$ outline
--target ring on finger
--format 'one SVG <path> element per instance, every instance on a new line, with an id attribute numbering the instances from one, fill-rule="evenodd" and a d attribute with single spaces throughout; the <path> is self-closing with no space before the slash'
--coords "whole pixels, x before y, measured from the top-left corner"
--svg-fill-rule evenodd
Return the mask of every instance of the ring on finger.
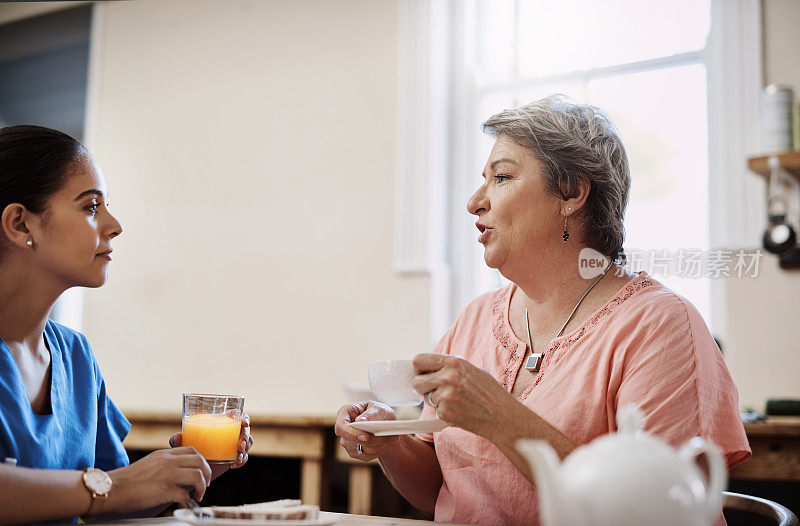
<path id="1" fill-rule="evenodd" d="M 431 393 L 427 393 L 426 396 L 428 403 L 431 406 L 435 409 L 436 409 L 438 404 L 433 402 L 432 400 Z"/>
<path id="2" fill-rule="evenodd" d="M 362 445 L 359 443 L 357 443 L 356 446 L 356 451 L 358 455 L 364 455 L 364 451 Z"/>

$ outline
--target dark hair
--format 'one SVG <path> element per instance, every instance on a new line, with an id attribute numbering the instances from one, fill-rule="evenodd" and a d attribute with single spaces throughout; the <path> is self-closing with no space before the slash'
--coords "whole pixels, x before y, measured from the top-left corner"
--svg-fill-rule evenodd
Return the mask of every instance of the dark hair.
<path id="1" fill-rule="evenodd" d="M 68 135 L 58 131 L 43 127 L 27 125 L 0 128 L 0 215 L 11 203 L 20 203 L 33 213 L 41 213 L 46 211 L 48 199 L 62 187 L 69 175 L 71 167 L 88 154 L 84 147 L 76 140 Z"/>

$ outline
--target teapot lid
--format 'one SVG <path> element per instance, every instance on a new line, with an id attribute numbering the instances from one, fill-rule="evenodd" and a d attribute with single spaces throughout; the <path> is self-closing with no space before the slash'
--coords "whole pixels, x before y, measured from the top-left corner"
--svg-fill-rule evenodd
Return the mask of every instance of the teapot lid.
<path id="1" fill-rule="evenodd" d="M 608 434 L 598 437 L 591 442 L 578 448 L 565 459 L 565 465 L 576 466 L 584 463 L 591 464 L 624 464 L 629 463 L 631 458 L 639 459 L 639 466 L 646 470 L 645 464 L 652 462 L 657 462 L 663 457 L 669 457 L 676 454 L 668 444 L 657 437 L 644 432 L 645 415 L 636 404 L 628 404 L 618 410 L 616 415 L 617 427 L 617 432 Z"/>
<path id="2" fill-rule="evenodd" d="M 645 472 L 653 473 L 660 466 L 670 465 L 677 455 L 676 451 L 658 437 L 647 433 L 644 429 L 645 416 L 643 411 L 634 404 L 629 404 L 617 410 L 617 432 L 601 436 L 573 451 L 564 461 L 565 472 L 570 472 L 574 469 L 585 473 L 587 469 L 599 469 L 608 474 L 617 473 L 621 474 L 639 470 Z M 635 466 L 620 472 L 620 466 Z"/>
<path id="3" fill-rule="evenodd" d="M 636 404 L 630 403 L 619 410 L 616 416 L 618 431 L 620 434 L 631 435 L 635 435 L 638 431 L 642 429 L 644 418 L 644 413 L 640 410 Z"/>

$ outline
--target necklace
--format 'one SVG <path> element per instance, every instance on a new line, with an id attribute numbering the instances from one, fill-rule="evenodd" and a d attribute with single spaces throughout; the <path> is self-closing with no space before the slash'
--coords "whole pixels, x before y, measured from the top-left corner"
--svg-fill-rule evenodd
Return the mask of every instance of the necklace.
<path id="1" fill-rule="evenodd" d="M 525 307 L 526 324 L 531 355 L 527 360 L 524 366 L 527 371 L 534 372 L 539 372 L 545 353 L 534 353 L 533 348 L 528 311 Z M 606 274 L 613 265 L 612 261 L 607 268 L 603 272 L 588 288 L 581 297 L 564 323 L 556 337 L 557 338 L 562 335 L 567 325 L 572 318 L 584 299 L 589 293 Z"/>

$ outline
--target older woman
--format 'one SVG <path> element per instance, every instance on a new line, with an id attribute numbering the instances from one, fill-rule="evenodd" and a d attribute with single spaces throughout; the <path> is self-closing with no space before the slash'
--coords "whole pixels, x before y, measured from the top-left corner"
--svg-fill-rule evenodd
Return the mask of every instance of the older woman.
<path id="1" fill-rule="evenodd" d="M 616 128 L 599 109 L 553 96 L 523 107 L 501 112 L 484 123 L 484 130 L 497 138 L 483 172 L 483 182 L 468 202 L 468 211 L 477 217 L 478 241 L 484 245 L 484 260 L 512 282 L 506 287 L 480 296 L 467 306 L 431 353 L 415 356 L 415 389 L 427 395 L 423 418 L 437 415 L 452 426 L 434 435 L 376 437 L 348 426 L 354 420 L 395 419 L 392 409 L 374 401 L 345 406 L 338 412 L 336 430 L 351 457 L 366 460 L 377 458 L 394 485 L 412 504 L 446 522 L 482 524 L 538 524 L 537 500 L 529 468 L 514 446 L 521 437 L 547 440 L 562 457 L 598 436 L 614 431 L 616 410 L 633 401 L 645 412 L 645 429 L 675 446 L 699 434 L 720 446 L 730 468 L 751 454 L 738 413 L 738 394 L 714 340 L 694 306 L 646 274 L 632 275 L 613 262 L 623 247 L 623 218 L 630 186 L 628 159 Z M 579 258 L 586 247 L 605 255 L 606 267 L 587 280 L 579 270 Z"/>
<path id="2" fill-rule="evenodd" d="M 112 241 L 123 232 L 120 224 L 108 209 L 106 184 L 100 170 L 87 150 L 71 137 L 57 131 L 31 125 L 0 128 L 0 523 L 25 523 L 57 519 L 75 520 L 77 516 L 111 515 L 162 509 L 170 502 L 186 504 L 191 495 L 200 500 L 211 480 L 227 470 L 228 466 L 211 467 L 193 447 L 180 447 L 180 433 L 169 439 L 173 449 L 159 450 L 130 465 L 122 443 L 131 426 L 109 397 L 105 382 L 87 339 L 81 334 L 47 318 L 56 299 L 72 286 L 99 287 L 105 282 L 112 257 Z M 244 465 L 252 442 L 246 421 L 241 430 L 239 456 L 233 467 Z"/>

